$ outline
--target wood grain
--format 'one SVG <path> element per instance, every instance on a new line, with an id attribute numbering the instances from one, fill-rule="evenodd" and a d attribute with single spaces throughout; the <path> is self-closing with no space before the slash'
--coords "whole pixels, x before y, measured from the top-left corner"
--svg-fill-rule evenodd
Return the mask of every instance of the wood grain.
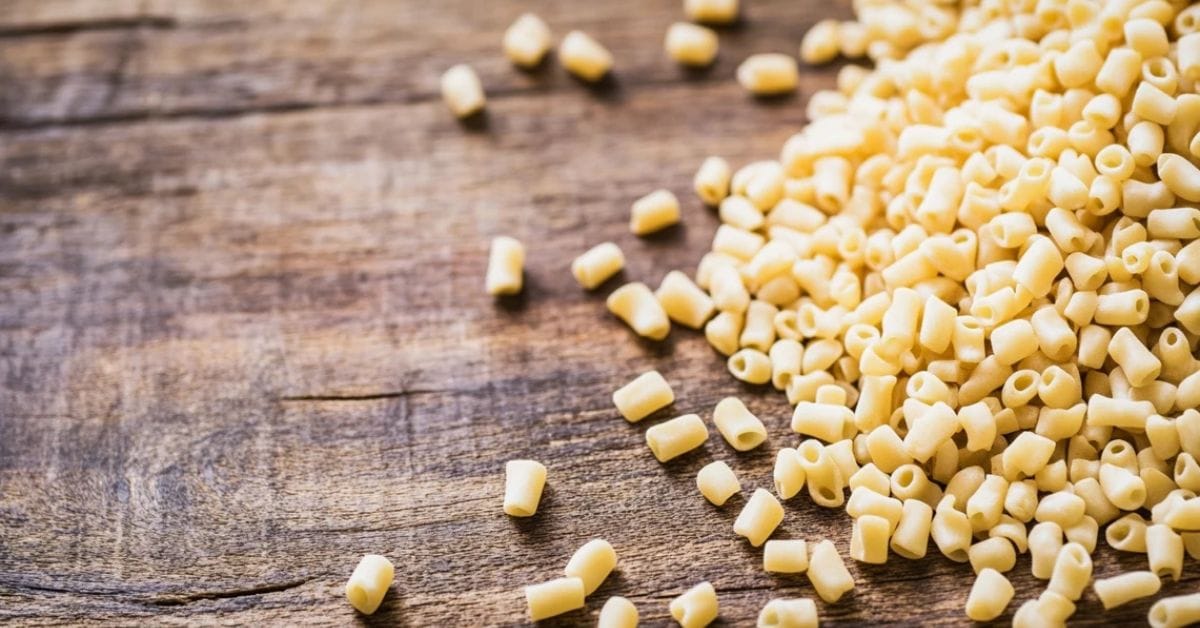
<path id="1" fill-rule="evenodd" d="M 797 98 L 756 103 L 731 81 L 736 62 L 752 51 L 792 50 L 806 26 L 827 15 L 848 16 L 848 3 L 752 1 L 745 23 L 723 33 L 721 59 L 709 72 L 681 73 L 661 54 L 661 32 L 679 16 L 677 2 L 330 2 L 108 2 L 14 0 L 0 20 L 0 323 L 0 620 L 32 624 L 241 624 L 520 625 L 525 623 L 521 585 L 554 577 L 576 547 L 592 537 L 607 537 L 621 553 L 621 566 L 582 610 L 546 624 L 591 625 L 605 598 L 619 593 L 635 601 L 648 625 L 665 625 L 667 600 L 705 578 L 720 590 L 723 625 L 747 625 L 772 596 L 813 596 L 806 579 L 770 577 L 730 529 L 742 497 L 717 510 L 697 496 L 693 474 L 711 459 L 727 459 L 749 487 L 768 486 L 774 451 L 792 443 L 783 395 L 735 383 L 699 335 L 678 330 L 662 345 L 639 342 L 603 310 L 606 292 L 581 293 L 567 270 L 571 259 L 596 241 L 616 240 L 630 259 L 623 276 L 655 284 L 671 268 L 693 269 L 718 223 L 686 190 L 702 156 L 719 153 L 740 164 L 772 154 L 803 121 L 803 96 L 832 82 L 831 70 L 808 70 Z M 763 450 L 738 456 L 715 437 L 699 452 L 660 466 L 644 446 L 644 424 L 629 426 L 611 408 L 610 390 L 649 367 L 661 370 L 675 386 L 678 402 L 662 415 L 709 410 L 723 395 L 738 394 L 769 423 L 772 439 Z M 962 624 L 970 569 L 941 558 L 851 566 L 860 587 L 838 605 L 820 605 L 827 623 Z M 584 87 L 551 65 L 529 74 L 513 71 L 498 54 L 498 36 L 517 12 L 533 8 L 560 31 L 582 27 L 611 47 L 618 61 L 616 79 L 599 88 Z M 487 241 L 496 234 L 512 234 L 530 245 L 526 293 L 495 303 L 481 291 Z M 386 553 L 397 562 L 396 582 L 379 614 L 358 618 L 341 597 L 344 580 L 364 552 Z M 550 468 L 550 484 L 537 517 L 518 522 L 500 512 L 503 462 L 533 456 Z M 436 96 L 436 75 L 460 60 L 475 65 L 490 93 L 488 115 L 466 127 L 452 120 Z M 625 226 L 629 201 L 655 187 L 673 188 L 684 201 L 685 224 L 652 239 L 634 239 Z M 849 518 L 796 499 L 780 535 L 848 544 Z M 1104 614 L 1090 597 L 1076 616 L 1081 624 L 1141 622 L 1147 602 Z M 1140 557 L 1099 552 L 1098 575 L 1142 566 Z M 1014 574 L 1019 601 L 1039 591 L 1023 556 Z M 1163 587 L 1166 594 L 1196 589 L 1197 573 L 1189 562 L 1184 582 Z"/>

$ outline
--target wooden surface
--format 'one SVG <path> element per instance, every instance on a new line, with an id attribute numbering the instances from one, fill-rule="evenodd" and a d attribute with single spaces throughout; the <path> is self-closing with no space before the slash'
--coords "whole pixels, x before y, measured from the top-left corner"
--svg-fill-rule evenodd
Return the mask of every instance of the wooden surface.
<path id="1" fill-rule="evenodd" d="M 567 272 L 571 258 L 595 242 L 616 240 L 630 260 L 623 277 L 655 284 L 671 268 L 693 269 L 718 223 L 686 190 L 702 156 L 721 153 L 737 164 L 771 155 L 803 121 L 803 100 L 832 81 L 832 70 L 807 70 L 798 97 L 755 103 L 731 81 L 737 61 L 753 51 L 793 51 L 803 30 L 822 16 L 849 17 L 848 1 L 750 0 L 746 23 L 723 32 L 721 60 L 708 72 L 681 72 L 661 52 L 661 33 L 680 16 L 676 0 L 565 1 L 7 0 L 0 19 L 0 619 L 34 624 L 517 625 L 525 623 L 521 585 L 556 577 L 573 550 L 591 537 L 607 537 L 621 554 L 620 567 L 581 610 L 547 624 L 590 625 L 608 595 L 627 595 L 649 625 L 665 625 L 667 600 L 706 578 L 720 591 L 722 625 L 748 625 L 772 596 L 814 596 L 808 580 L 763 574 L 759 555 L 730 531 L 743 497 L 718 510 L 698 497 L 693 474 L 711 459 L 729 460 L 747 488 L 769 485 L 774 451 L 794 443 L 782 394 L 736 384 L 698 334 L 678 329 L 661 346 L 637 341 L 602 308 L 607 290 L 583 294 Z M 739 394 L 768 422 L 772 440 L 758 452 L 738 456 L 715 436 L 701 451 L 663 466 L 652 460 L 642 433 L 615 414 L 608 395 L 630 376 L 657 367 L 674 384 L 678 401 L 667 414 L 709 410 L 722 395 Z M 859 588 L 837 605 L 819 605 L 824 623 L 963 624 L 970 569 L 938 557 L 911 563 L 894 557 L 885 567 L 850 564 Z M 538 11 L 559 34 L 581 27 L 611 48 L 617 60 L 616 79 L 591 89 L 567 77 L 552 63 L 528 75 L 511 69 L 497 47 L 504 26 L 527 8 Z M 502 233 L 528 243 L 527 289 L 521 297 L 496 303 L 481 291 L 487 241 Z M 359 556 L 368 551 L 389 555 L 397 564 L 396 583 L 376 617 L 356 617 L 340 591 Z M 504 461 L 534 457 L 549 466 L 550 483 L 536 518 L 512 520 L 499 509 Z M 473 64 L 490 93 L 487 117 L 464 127 L 449 116 L 435 90 L 440 72 L 457 61 Z M 630 200 L 662 185 L 680 194 L 685 225 L 648 240 L 626 232 Z M 778 537 L 833 540 L 847 553 L 850 519 L 797 498 Z M 1090 593 L 1073 623 L 1142 622 L 1148 602 L 1104 615 Z M 1144 566 L 1144 558 L 1100 551 L 1097 575 Z M 1023 556 L 1014 573 L 1019 602 L 1040 590 Z M 1197 568 L 1189 561 L 1185 583 L 1165 586 L 1166 594 L 1196 590 Z"/>

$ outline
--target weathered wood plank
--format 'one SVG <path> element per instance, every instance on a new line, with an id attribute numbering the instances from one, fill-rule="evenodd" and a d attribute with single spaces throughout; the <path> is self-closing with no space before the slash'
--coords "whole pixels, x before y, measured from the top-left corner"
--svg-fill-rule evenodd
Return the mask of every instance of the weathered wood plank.
<path id="1" fill-rule="evenodd" d="M 738 62 L 753 51 L 794 51 L 802 31 L 818 17 L 796 3 L 770 2 L 752 6 L 745 23 L 724 33 L 720 60 L 710 71 L 684 72 L 674 66 L 660 49 L 665 26 L 681 18 L 677 3 L 649 3 L 626 0 L 596 4 L 565 2 L 517 3 L 460 0 L 432 3 L 365 0 L 339 3 L 329 10 L 293 10 L 297 3 L 265 2 L 242 16 L 228 4 L 162 3 L 149 11 L 174 25 L 170 28 L 134 28 L 30 37 L 8 41 L 0 50 L 0 75 L 17 88 L 0 93 L 0 126 L 24 126 L 186 115 L 226 115 L 241 112 L 379 103 L 403 103 L 437 98 L 438 76 L 454 63 L 471 62 L 494 99 L 508 93 L 579 89 L 579 85 L 552 62 L 530 74 L 513 69 L 499 52 L 502 30 L 523 10 L 537 9 L 561 35 L 571 28 L 583 28 L 608 46 L 617 58 L 616 84 L 623 86 L 697 80 L 730 80 Z M 838 2 L 835 13 L 848 16 L 847 2 Z"/>

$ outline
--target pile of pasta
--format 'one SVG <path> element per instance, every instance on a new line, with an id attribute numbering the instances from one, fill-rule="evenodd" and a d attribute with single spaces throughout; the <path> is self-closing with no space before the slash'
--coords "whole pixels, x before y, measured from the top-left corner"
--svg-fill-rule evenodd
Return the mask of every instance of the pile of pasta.
<path id="1" fill-rule="evenodd" d="M 785 143 L 778 158 L 733 169 L 722 158 L 708 158 L 695 174 L 695 190 L 723 221 L 693 276 L 671 271 L 656 292 L 634 282 L 613 292 L 607 306 L 642 336 L 662 340 L 672 323 L 702 330 L 738 380 L 775 386 L 796 406 L 790 425 L 800 442 L 779 452 L 774 475 L 777 498 L 789 500 L 804 492 L 821 507 L 844 507 L 854 519 L 850 556 L 869 563 L 925 556 L 928 546 L 978 574 L 966 607 L 972 620 L 1002 615 L 1015 593 L 1005 577 L 1019 553 L 1031 553 L 1033 575 L 1049 585 L 1015 611 L 1014 626 L 1062 626 L 1089 584 L 1106 608 L 1159 592 L 1161 578 L 1179 579 L 1186 555 L 1200 560 L 1200 208 L 1200 5 L 1168 0 L 988 0 L 968 4 L 858 0 L 856 23 L 822 23 L 805 38 L 806 57 L 868 54 L 875 69 L 847 64 L 838 74 L 836 91 L 814 93 L 806 109 L 811 123 Z M 702 444 L 709 434 L 699 416 L 687 415 L 650 428 L 646 438 L 660 462 Z M 761 488 L 747 503 L 738 531 L 759 546 L 784 516 L 775 496 Z M 714 411 L 714 422 L 736 450 L 762 443 L 761 423 L 738 402 Z M 1091 557 L 1103 527 L 1105 542 L 1118 551 L 1145 553 L 1147 569 L 1093 582 Z M 1160 599 L 1148 619 L 1156 628 L 1200 621 L 1199 594 Z M 634 205 L 634 223 L 669 224 L 679 218 L 675 197 L 656 193 Z M 661 408 L 665 383 L 652 378 L 624 389 L 617 406 Z M 730 467 L 702 470 L 699 487 L 716 504 L 740 487 Z"/>

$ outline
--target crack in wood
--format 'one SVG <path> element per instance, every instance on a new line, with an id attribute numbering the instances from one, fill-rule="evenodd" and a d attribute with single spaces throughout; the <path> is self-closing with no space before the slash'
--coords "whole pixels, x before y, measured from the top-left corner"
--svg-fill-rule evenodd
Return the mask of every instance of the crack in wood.
<path id="1" fill-rule="evenodd" d="M 375 393 L 353 394 L 324 394 L 302 395 L 289 395 L 278 397 L 277 402 L 328 402 L 351 401 L 364 401 L 405 398 L 416 395 L 449 393 L 454 391 L 438 389 L 410 389 L 412 390 L 391 391 Z"/>
<path id="2" fill-rule="evenodd" d="M 0 27 L 0 38 L 9 38 L 51 35 L 61 35 L 92 31 L 104 31 L 143 28 L 164 30 L 176 28 L 179 24 L 175 18 L 168 16 L 143 16 L 139 17 L 123 18 L 118 17 L 83 21 L 58 21 L 24 26 L 20 25 Z"/>
<path id="3" fill-rule="evenodd" d="M 158 596 L 144 601 L 156 606 L 178 606 L 205 600 L 226 599 L 253 596 L 284 591 L 300 587 L 323 576 L 318 575 L 277 583 L 272 583 L 236 589 L 209 591 Z"/>

